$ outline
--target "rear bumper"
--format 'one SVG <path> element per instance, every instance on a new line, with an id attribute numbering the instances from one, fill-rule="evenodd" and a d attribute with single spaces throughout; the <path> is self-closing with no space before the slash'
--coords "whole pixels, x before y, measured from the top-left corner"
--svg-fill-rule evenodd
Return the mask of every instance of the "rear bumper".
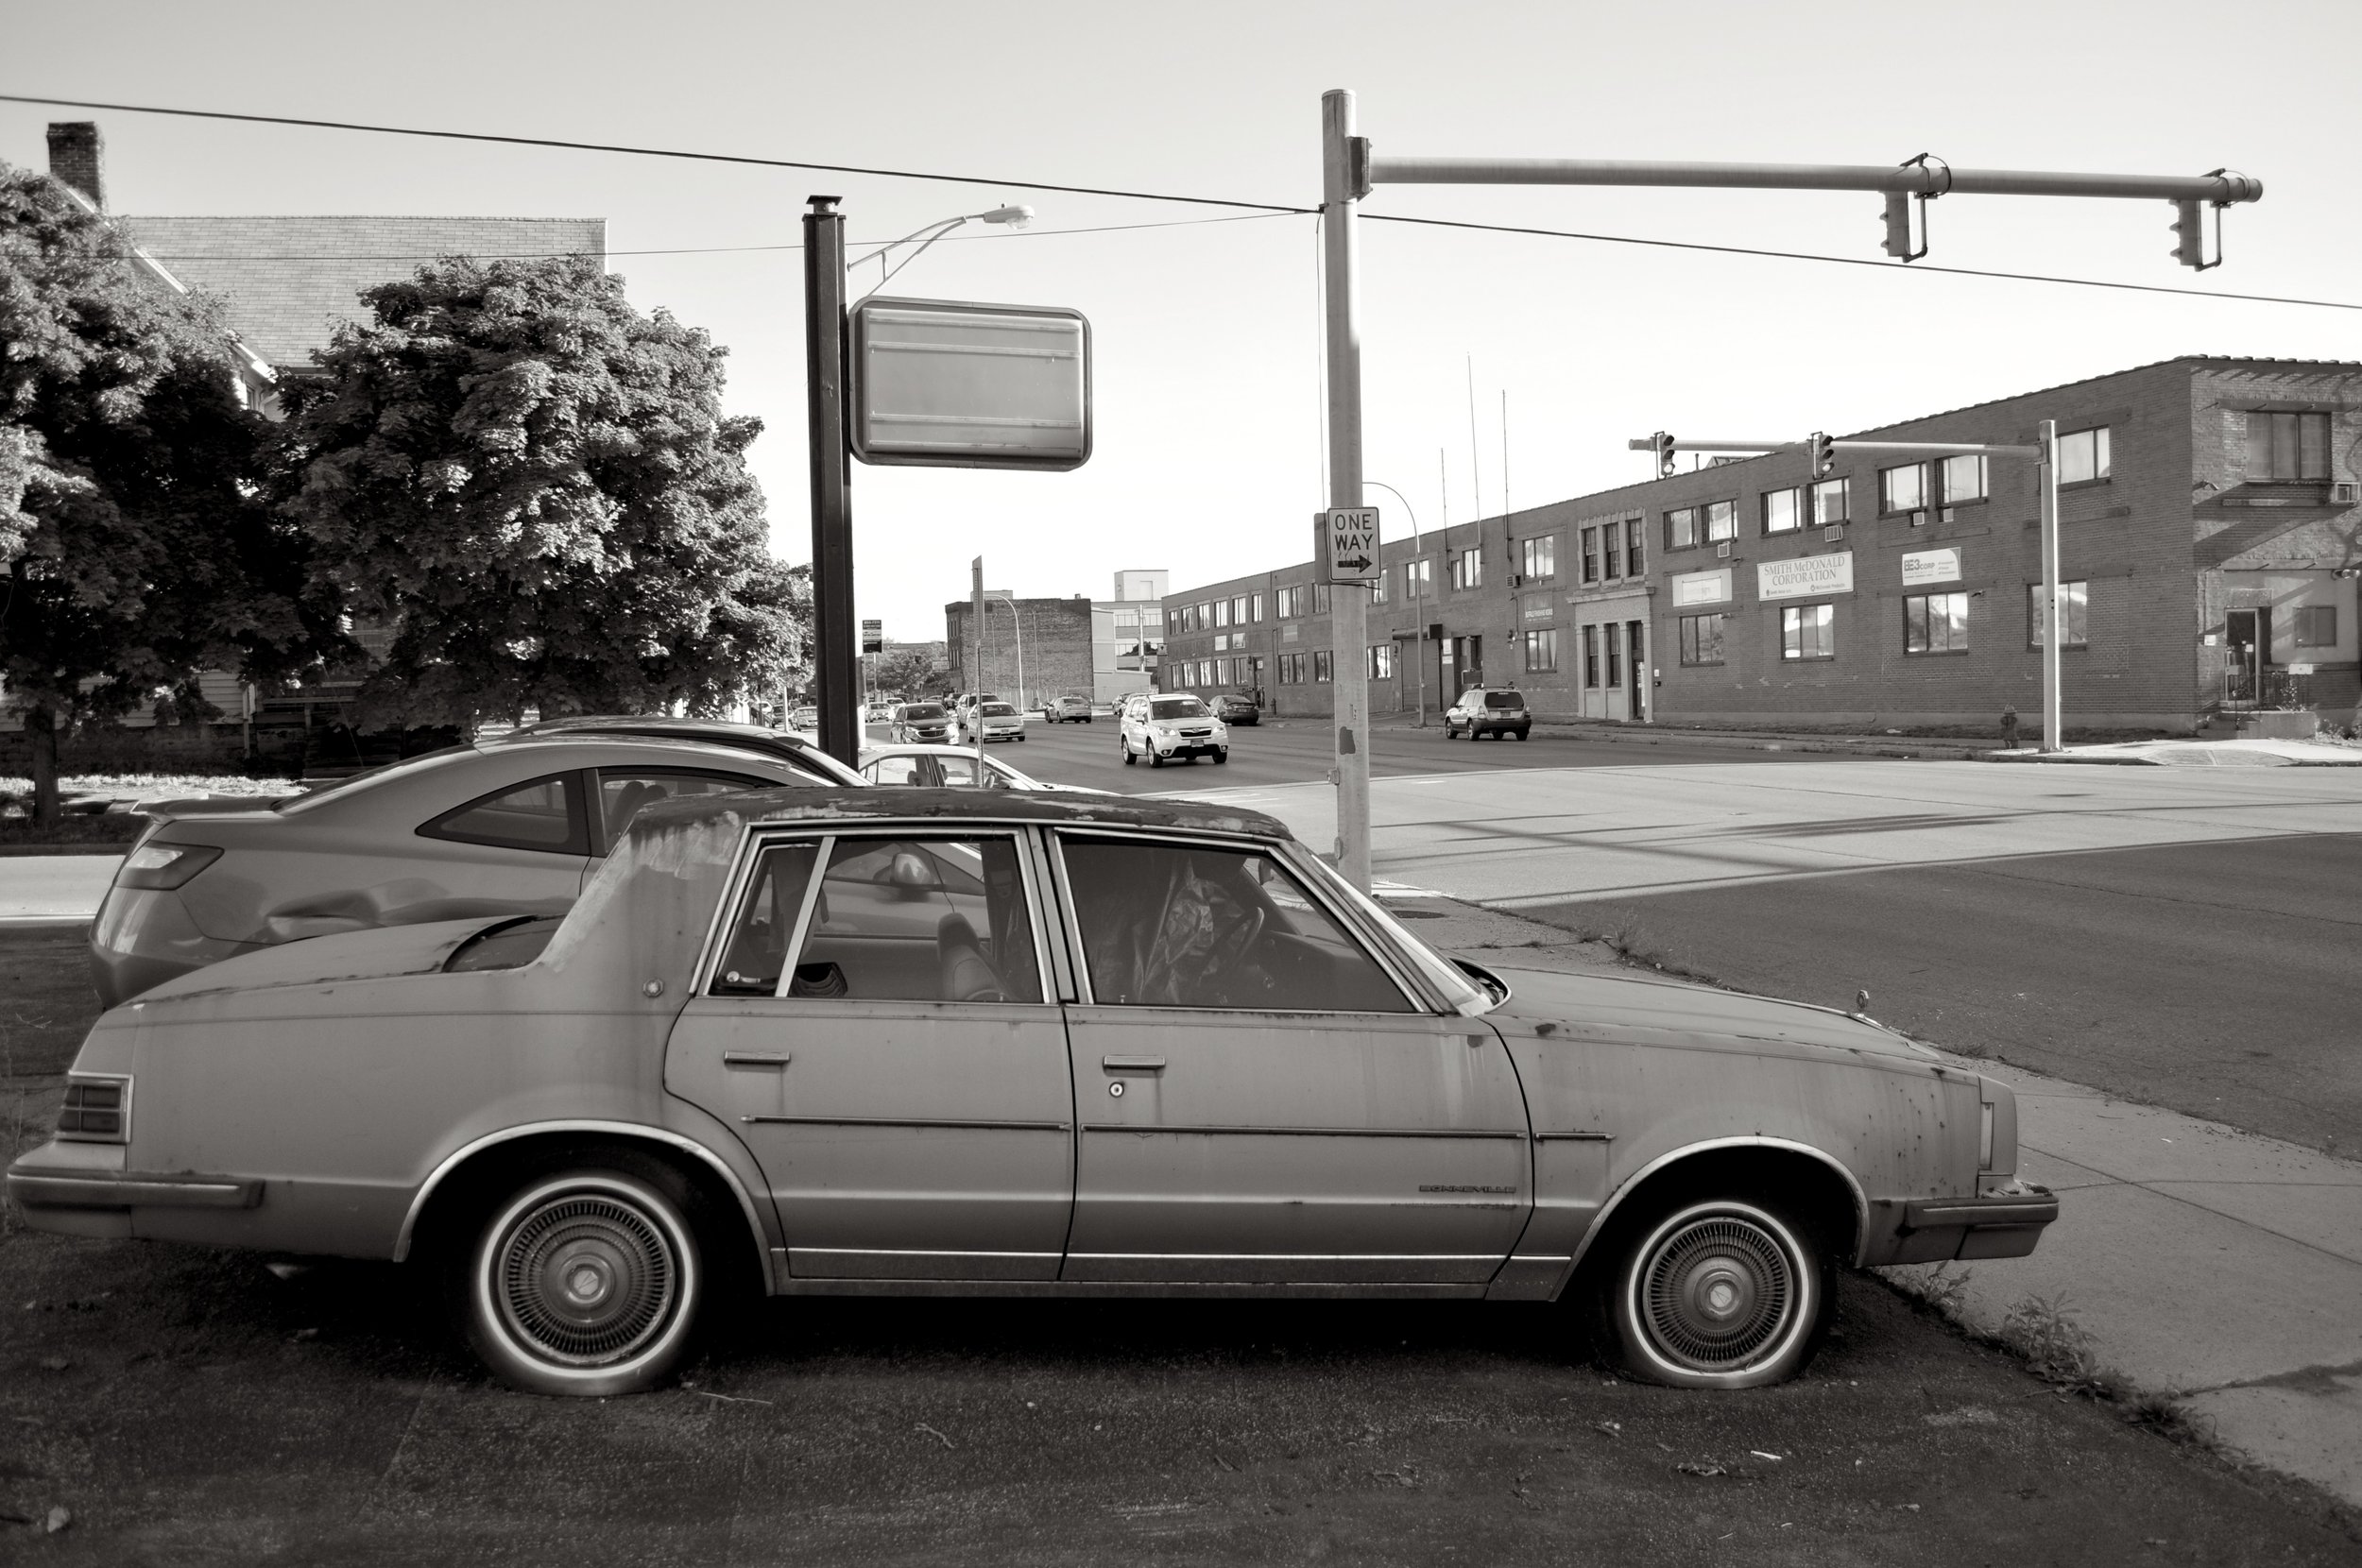
<path id="1" fill-rule="evenodd" d="M 76 1234 L 126 1234 L 129 1210 L 164 1208 L 250 1209 L 261 1203 L 265 1187 L 262 1179 L 203 1173 L 130 1170 L 122 1168 L 126 1151 L 122 1146 L 54 1139 L 6 1167 L 4 1191 L 34 1228 Z M 111 1215 L 120 1217 L 111 1228 L 92 1223 Z"/>
<path id="2" fill-rule="evenodd" d="M 117 888 L 110 891 L 94 926 L 90 948 L 94 984 L 103 1006 L 113 1007 L 176 977 L 265 946 L 209 937 L 197 929 L 178 892 Z"/>
<path id="3" fill-rule="evenodd" d="M 1895 1228 L 1886 1246 L 1872 1251 L 1887 1253 L 1865 1260 L 1879 1263 L 1906 1263 L 2003 1258 L 2028 1255 L 2036 1249 L 2042 1231 L 2058 1219 L 2060 1200 L 2046 1188 L 2028 1183 L 2011 1181 L 1971 1198 L 1915 1200 L 1883 1206 L 1894 1215 Z"/>

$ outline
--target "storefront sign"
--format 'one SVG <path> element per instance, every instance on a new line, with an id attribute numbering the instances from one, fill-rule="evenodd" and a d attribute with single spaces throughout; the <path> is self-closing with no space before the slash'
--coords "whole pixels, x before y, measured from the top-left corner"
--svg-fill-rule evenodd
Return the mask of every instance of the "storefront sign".
<path id="1" fill-rule="evenodd" d="M 1853 554 L 1849 551 L 1758 563 L 1758 598 L 1765 601 L 1854 591 Z"/>
<path id="2" fill-rule="evenodd" d="M 1960 552 L 1957 548 L 1905 554 L 1902 558 L 1902 584 L 1908 588 L 1956 582 L 1961 577 Z"/>
<path id="3" fill-rule="evenodd" d="M 1548 599 L 1536 599 L 1526 600 L 1522 607 L 1523 619 L 1527 621 L 1549 621 L 1554 616 L 1554 605 Z"/>
<path id="4" fill-rule="evenodd" d="M 1673 605 L 1677 607 L 1726 603 L 1732 599 L 1732 575 L 1729 568 L 1671 576 L 1669 580 Z"/>

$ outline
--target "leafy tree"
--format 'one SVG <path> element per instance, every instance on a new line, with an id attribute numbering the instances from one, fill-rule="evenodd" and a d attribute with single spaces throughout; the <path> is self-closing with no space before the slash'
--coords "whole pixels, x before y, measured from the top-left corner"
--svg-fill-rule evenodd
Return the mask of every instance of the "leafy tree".
<path id="1" fill-rule="evenodd" d="M 236 401 L 232 366 L 215 303 L 180 293 L 128 261 L 123 237 L 46 176 L 0 164 L 0 675 L 32 739 L 36 820 L 55 821 L 59 736 L 82 722 L 119 716 L 169 692 L 182 712 L 209 713 L 196 687 L 198 670 L 212 666 L 268 679 L 313 663 L 335 634 L 298 602 L 304 571 L 300 538 L 253 498 L 258 449 L 266 422 Z"/>
<path id="2" fill-rule="evenodd" d="M 872 684 L 881 691 L 899 693 L 909 700 L 949 694 L 951 675 L 948 670 L 938 670 L 930 656 L 920 649 L 902 647 L 888 650 L 877 656 Z"/>
<path id="3" fill-rule="evenodd" d="M 723 349 L 661 311 L 643 316 L 592 258 L 526 261 L 446 259 L 361 295 L 370 319 L 344 326 L 317 359 L 321 374 L 291 389 L 272 491 L 313 541 L 315 570 L 355 616 L 388 627 L 391 643 L 362 687 L 363 721 L 454 722 L 573 710 L 639 711 L 678 704 L 709 713 L 746 691 L 772 690 L 792 657 L 799 617 L 795 581 L 767 553 L 762 496 L 743 459 L 761 421 L 721 414 Z"/>

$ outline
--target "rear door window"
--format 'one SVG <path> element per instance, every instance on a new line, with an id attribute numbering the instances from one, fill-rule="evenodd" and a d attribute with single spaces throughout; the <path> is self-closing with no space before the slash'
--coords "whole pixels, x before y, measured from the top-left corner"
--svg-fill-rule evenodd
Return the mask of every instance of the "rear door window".
<path id="1" fill-rule="evenodd" d="M 578 855 L 590 854 L 588 818 L 581 775 L 571 770 L 485 794 L 420 826 L 416 831 L 422 836 L 505 848 Z"/>
<path id="2" fill-rule="evenodd" d="M 729 793 L 774 786 L 771 781 L 756 777 L 699 770 L 625 768 L 599 769 L 599 802 L 603 841 L 598 853 L 609 853 L 634 815 L 646 807 L 663 799 Z"/>

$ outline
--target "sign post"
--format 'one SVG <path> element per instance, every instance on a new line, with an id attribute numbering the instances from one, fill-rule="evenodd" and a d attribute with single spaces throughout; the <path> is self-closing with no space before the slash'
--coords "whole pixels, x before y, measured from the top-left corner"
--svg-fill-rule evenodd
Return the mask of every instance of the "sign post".
<path id="1" fill-rule="evenodd" d="M 815 679 L 821 748 L 849 767 L 860 764 L 859 676 L 853 651 L 853 571 L 845 391 L 844 219 L 836 196 L 813 196 L 803 220 Z"/>
<path id="2" fill-rule="evenodd" d="M 1327 518 L 1362 512 L 1362 409 L 1358 306 L 1356 212 L 1365 185 L 1367 145 L 1355 135 L 1354 97 L 1348 91 L 1331 90 L 1323 96 L 1324 196 L 1322 225 L 1326 314 L 1325 328 L 1327 417 Z M 1366 659 L 1368 567 L 1330 588 L 1337 801 L 1336 868 L 1355 887 L 1367 892 L 1371 882 Z M 1376 519 L 1372 511 L 1368 532 L 1371 548 L 1362 553 L 1375 566 Z M 1317 557 L 1334 568 L 1338 563 L 1326 543 Z M 1324 525 L 1324 539 L 1334 539 L 1334 531 Z"/>

